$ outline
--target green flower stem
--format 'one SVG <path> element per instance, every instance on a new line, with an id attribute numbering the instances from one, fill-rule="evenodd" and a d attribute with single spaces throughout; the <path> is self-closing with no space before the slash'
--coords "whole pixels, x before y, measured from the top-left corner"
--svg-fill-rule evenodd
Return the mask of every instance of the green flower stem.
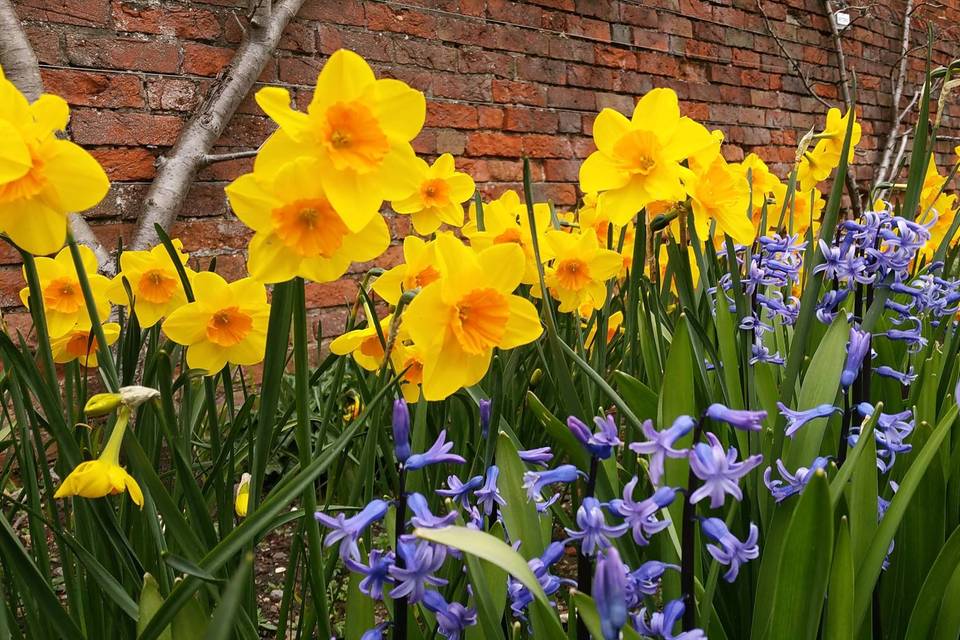
<path id="1" fill-rule="evenodd" d="M 101 322 L 96 309 L 96 304 L 77 244 L 73 237 L 68 233 L 67 240 L 85 302 L 92 327 L 92 332 L 97 342 L 98 360 L 99 369 L 103 374 L 109 391 L 117 391 L 121 385 L 111 350 L 106 341 Z"/>
<path id="2" fill-rule="evenodd" d="M 308 401 L 310 376 L 309 374 L 307 330 L 304 279 L 297 277 L 294 282 L 293 312 L 296 414 L 296 437 L 298 453 L 301 468 L 307 468 L 313 459 L 310 431 L 311 426 Z M 319 527 L 313 515 L 316 510 L 316 492 L 314 483 L 310 483 L 303 492 L 302 498 L 307 536 L 307 571 L 311 585 L 311 593 L 319 627 L 319 637 L 331 637 L 327 607 L 323 566 L 323 555 Z"/>

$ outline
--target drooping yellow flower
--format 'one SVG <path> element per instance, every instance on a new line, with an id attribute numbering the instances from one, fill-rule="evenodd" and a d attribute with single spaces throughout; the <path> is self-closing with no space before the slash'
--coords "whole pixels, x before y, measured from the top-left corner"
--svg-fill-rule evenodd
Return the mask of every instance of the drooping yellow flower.
<path id="1" fill-rule="evenodd" d="M 129 407 L 121 405 L 119 409 L 116 423 L 107 442 L 98 458 L 80 463 L 61 483 L 54 495 L 57 499 L 72 496 L 78 496 L 86 498 L 98 498 L 127 491 L 135 504 L 143 508 L 143 494 L 137 482 L 119 463 L 120 449 L 131 411 Z"/>
<path id="2" fill-rule="evenodd" d="M 335 208 L 323 186 L 323 165 L 314 158 L 303 157 L 286 163 L 276 171 L 255 171 L 242 176 L 225 188 L 232 208 L 239 218 L 256 233 L 249 244 L 248 268 L 251 276 L 265 283 L 284 282 L 298 275 L 316 282 L 334 281 L 346 272 L 352 262 L 369 261 L 381 255 L 389 245 L 390 235 L 386 223 L 379 213 L 369 216 L 351 208 Z"/>
<path id="3" fill-rule="evenodd" d="M 688 177 L 687 188 L 690 194 L 697 234 L 702 241 L 709 237 L 710 221 L 716 221 L 718 230 L 728 235 L 740 244 L 748 245 L 753 242 L 755 235 L 754 227 L 749 216 L 751 204 L 748 184 L 742 172 L 731 166 L 725 161 L 722 155 L 717 155 L 710 167 L 701 174 Z"/>
<path id="4" fill-rule="evenodd" d="M 783 221 L 783 229 L 794 234 L 805 235 L 812 223 L 815 234 L 819 228 L 822 211 L 826 203 L 820 191 L 816 188 L 805 191 L 799 189 L 794 192 L 792 201 L 788 204 Z M 774 191 L 774 203 L 768 209 L 767 227 L 774 227 L 779 221 L 788 185 L 780 183 Z M 759 219 L 755 219 L 755 223 L 759 224 Z"/>
<path id="5" fill-rule="evenodd" d="M 525 284 L 533 284 L 539 281 L 538 271 L 532 233 L 526 206 L 515 191 L 509 189 L 497 199 L 483 206 L 483 231 L 479 230 L 476 208 L 474 204 L 470 206 L 468 223 L 463 227 L 463 233 L 470 241 L 471 247 L 478 251 L 500 244 L 516 244 L 522 249 L 525 260 L 521 281 Z M 534 212 L 534 220 L 540 246 L 541 261 L 546 262 L 549 258 L 549 252 L 543 241 L 544 234 L 551 228 L 551 216 L 549 206 L 545 203 L 535 203 L 533 208 Z"/>
<path id="6" fill-rule="evenodd" d="M 508 349 L 533 341 L 543 332 L 536 309 L 530 301 L 511 294 L 520 283 L 524 262 L 523 251 L 512 243 L 499 244 L 478 252 L 472 251 L 451 235 L 444 234 L 437 239 L 437 253 L 443 277 L 422 289 L 404 313 L 403 322 L 405 329 L 423 357 L 422 391 L 426 400 L 441 400 L 461 388 L 477 383 L 486 373 L 494 348 Z"/>
<path id="7" fill-rule="evenodd" d="M 77 359 L 83 367 L 98 367 L 98 344 L 91 328 L 90 319 L 86 318 L 60 337 L 52 339 L 50 343 L 53 358 L 56 363 L 67 363 Z M 103 333 L 108 346 L 114 344 L 120 336 L 120 325 L 112 322 L 102 323 Z"/>
<path id="8" fill-rule="evenodd" d="M 364 370 L 375 371 L 381 367 L 385 357 L 384 346 L 380 336 L 385 340 L 389 340 L 389 330 L 393 315 L 392 313 L 375 323 L 368 310 L 368 321 L 366 327 L 348 332 L 334 339 L 329 346 L 331 352 L 337 355 L 346 355 L 352 353 L 354 359 Z M 376 325 L 380 327 L 379 332 Z"/>
<path id="9" fill-rule="evenodd" d="M 66 334 L 76 325 L 86 322 L 89 327 L 89 315 L 74 263 L 69 248 L 63 248 L 54 258 L 42 257 L 36 258 L 36 266 L 43 298 L 43 306 L 50 337 L 57 338 Z M 98 317 L 102 320 L 109 316 L 110 306 L 108 292 L 110 281 L 105 277 L 97 273 L 98 263 L 93 251 L 82 245 L 79 248 L 85 273 L 89 281 L 91 291 L 95 300 Z M 25 287 L 20 292 L 20 298 L 25 306 L 30 307 L 29 288 Z"/>
<path id="10" fill-rule="evenodd" d="M 825 129 L 815 136 L 819 141 L 824 143 L 824 151 L 832 160 L 834 166 L 838 165 L 846 133 L 851 111 L 842 116 L 838 108 L 830 108 L 827 113 Z M 860 142 L 862 131 L 861 124 L 855 120 L 857 115 L 853 114 L 854 122 L 852 128 L 848 158 L 848 162 L 853 162 L 855 146 Z"/>
<path id="11" fill-rule="evenodd" d="M 31 104 L 4 75 L 0 68 L 0 202 L 0 231 L 7 234 L 18 246 L 31 253 L 40 255 L 54 253 L 64 245 L 68 213 L 84 211 L 98 204 L 108 192 L 109 182 L 104 170 L 91 155 L 74 143 L 57 138 L 56 133 L 65 130 L 69 117 L 69 109 L 66 102 L 58 96 L 44 94 Z"/>
<path id="12" fill-rule="evenodd" d="M 797 168 L 797 180 L 798 190 L 808 191 L 814 188 L 829 177 L 833 170 L 837 165 L 833 162 L 836 158 L 827 151 L 827 141 L 819 141 L 813 150 L 809 150 L 804 153 Z"/>
<path id="13" fill-rule="evenodd" d="M 251 474 L 247 473 L 243 473 L 240 481 L 237 487 L 235 497 L 235 512 L 238 517 L 246 517 L 248 511 L 250 488 Z"/>
<path id="14" fill-rule="evenodd" d="M 552 296 L 559 301 L 559 312 L 573 312 L 588 304 L 595 310 L 602 308 L 606 299 L 606 282 L 617 275 L 621 268 L 623 260 L 617 252 L 600 247 L 593 229 L 587 229 L 577 233 L 567 233 L 560 231 L 551 231 L 546 234 L 546 241 L 555 257 L 553 262 L 545 271 L 545 283 Z"/>
<path id="15" fill-rule="evenodd" d="M 649 92 L 640 99 L 630 120 L 613 109 L 604 108 L 594 122 L 593 137 L 598 150 L 591 154 L 580 168 L 580 187 L 585 192 L 601 192 L 600 200 L 610 220 L 617 224 L 624 224 L 649 203 L 660 200 L 672 202 L 683 200 L 686 194 L 681 180 L 687 171 L 680 163 L 692 155 L 714 144 L 715 140 L 703 126 L 686 117 L 681 117 L 676 93 L 670 89 L 659 88 Z"/>
<path id="16" fill-rule="evenodd" d="M 192 284 L 196 301 L 185 305 L 171 313 L 162 324 L 162 330 L 171 340 L 186 347 L 186 362 L 191 369 L 205 370 L 209 376 L 218 373 L 228 362 L 235 365 L 251 365 L 260 362 L 264 356 L 269 309 L 264 285 L 250 278 L 245 278 L 228 284 L 220 275 L 210 272 L 198 272 Z"/>
<path id="17" fill-rule="evenodd" d="M 374 291 L 390 304 L 396 306 L 403 292 L 419 288 L 423 288 L 440 277 L 434 248 L 435 242 L 427 242 L 413 235 L 404 237 L 403 246 L 404 262 L 390 269 L 377 278 L 371 287 Z"/>
<path id="18" fill-rule="evenodd" d="M 415 162 L 418 174 L 418 189 L 408 197 L 391 203 L 393 210 L 400 214 L 410 214 L 414 228 L 418 234 L 427 235 L 436 232 L 442 222 L 458 228 L 464 223 L 464 212 L 462 203 L 468 200 L 475 191 L 474 181 L 468 174 L 456 171 L 454 159 L 450 153 L 443 153 L 431 166 L 418 157 Z"/>
<path id="19" fill-rule="evenodd" d="M 424 357 L 419 347 L 408 341 L 398 343 L 391 353 L 391 358 L 395 372 L 401 375 L 399 383 L 401 392 L 405 400 L 409 403 L 419 402 L 424 371 Z"/>
<path id="20" fill-rule="evenodd" d="M 931 237 L 921 250 L 921 254 L 927 257 L 932 257 L 936 250 L 943 241 L 951 226 L 955 217 L 958 195 L 943 191 L 947 178 L 940 173 L 932 156 L 927 164 L 927 169 L 921 191 L 917 222 L 928 225 L 934 221 L 930 228 Z"/>
<path id="21" fill-rule="evenodd" d="M 133 298 L 132 310 L 142 328 L 152 327 L 161 319 L 188 302 L 177 270 L 169 254 L 163 245 L 158 245 L 149 250 L 139 251 L 124 251 L 120 257 L 121 272 L 112 280 L 108 292 L 110 300 L 114 304 L 126 306 L 132 304 L 122 281 L 127 279 Z M 182 250 L 183 246 L 179 238 L 172 241 L 182 265 L 186 265 L 188 257 Z M 194 273 L 190 268 L 185 268 L 188 278 L 192 279 Z"/>
<path id="22" fill-rule="evenodd" d="M 355 219 L 355 224 L 348 224 L 352 231 L 358 231 L 377 215 L 384 200 L 401 200 L 418 189 L 418 169 L 410 143 L 421 130 L 425 119 L 425 99 L 422 93 L 395 79 L 376 79 L 369 65 L 358 54 L 345 50 L 339 50 L 331 55 L 319 74 L 316 87 L 306 113 L 292 110 L 290 92 L 280 87 L 266 87 L 256 94 L 257 103 L 280 126 L 260 150 L 255 166 L 257 173 L 277 171 L 286 162 L 303 155 L 313 156 L 320 165 L 311 179 L 336 211 Z"/>
<path id="23" fill-rule="evenodd" d="M 740 170 L 746 179 L 751 192 L 754 215 L 759 213 L 767 199 L 781 183 L 780 179 L 770 171 L 765 162 L 755 152 L 746 156 L 742 162 L 730 166 Z"/>

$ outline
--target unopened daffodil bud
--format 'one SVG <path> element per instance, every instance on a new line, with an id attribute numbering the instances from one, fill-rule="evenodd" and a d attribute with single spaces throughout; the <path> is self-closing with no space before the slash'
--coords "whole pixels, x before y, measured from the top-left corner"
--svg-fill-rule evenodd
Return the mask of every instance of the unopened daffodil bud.
<path id="1" fill-rule="evenodd" d="M 541 369 L 537 368 L 532 372 L 530 379 L 530 386 L 532 387 L 537 385 L 543 377 L 543 373 Z"/>
<path id="2" fill-rule="evenodd" d="M 251 477 L 250 473 L 243 473 L 240 482 L 237 487 L 235 498 L 235 511 L 238 517 L 246 517 L 248 509 Z"/>
<path id="3" fill-rule="evenodd" d="M 97 417 L 107 415 L 113 412 L 122 402 L 120 393 L 100 393 L 94 395 L 89 398 L 84 408 L 84 413 L 89 417 Z"/>
<path id="4" fill-rule="evenodd" d="M 133 409 L 145 403 L 150 400 L 160 397 L 160 392 L 155 389 L 143 386 L 135 385 L 120 387 L 119 394 L 124 405 Z"/>

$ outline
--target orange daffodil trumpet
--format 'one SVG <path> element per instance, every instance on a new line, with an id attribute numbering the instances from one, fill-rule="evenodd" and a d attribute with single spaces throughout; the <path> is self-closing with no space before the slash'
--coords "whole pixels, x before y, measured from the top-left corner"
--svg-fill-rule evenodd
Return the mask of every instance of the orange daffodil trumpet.
<path id="1" fill-rule="evenodd" d="M 36 258 L 36 267 L 43 298 L 42 302 L 50 338 L 58 338 L 65 335 L 78 325 L 85 325 L 88 331 L 90 327 L 89 315 L 76 268 L 69 248 L 63 248 L 54 258 L 42 257 Z M 82 264 L 95 300 L 98 318 L 104 319 L 109 315 L 110 305 L 107 293 L 111 282 L 105 277 L 98 274 L 98 263 L 93 251 L 84 246 L 79 246 Z M 23 288 L 20 292 L 20 299 L 29 309 L 34 302 L 29 299 L 29 288 Z"/>
<path id="2" fill-rule="evenodd" d="M 172 340 L 186 347 L 186 361 L 189 368 L 202 370 L 211 375 L 218 373 L 228 363 L 236 365 L 250 365 L 260 362 L 264 356 L 266 341 L 266 331 L 270 310 L 264 285 L 248 277 L 228 284 L 221 276 L 211 272 L 200 272 L 195 275 L 192 285 L 196 300 L 177 309 L 167 317 L 162 326 L 163 332 Z"/>
<path id="3" fill-rule="evenodd" d="M 560 312 L 573 312 L 585 307 L 594 310 L 602 309 L 606 299 L 606 282 L 617 275 L 622 265 L 622 258 L 617 252 L 600 247 L 595 233 L 591 228 L 577 233 L 566 233 L 562 231 L 547 232 L 546 239 L 554 258 L 552 265 L 547 268 L 545 274 L 545 283 L 551 293 L 560 303 L 558 308 Z"/>
<path id="4" fill-rule="evenodd" d="M 531 342 L 541 335 L 542 329 L 537 311 L 531 302 L 512 293 L 520 283 L 525 260 L 522 250 L 513 243 L 499 244 L 475 253 L 450 234 L 442 234 L 437 241 L 436 250 L 443 277 L 420 290 L 403 315 L 403 327 L 423 355 L 422 393 L 427 400 L 441 400 L 461 388 L 477 383 L 487 371 L 494 348 L 508 349 Z"/>
<path id="5" fill-rule="evenodd" d="M 85 407 L 85 413 L 89 416 L 104 416 L 117 409 L 117 419 L 109 438 L 98 458 L 80 463 L 61 483 L 54 495 L 58 499 L 71 496 L 77 496 L 87 498 L 96 498 L 128 492 L 133 502 L 142 508 L 144 503 L 142 492 L 137 482 L 119 463 L 120 449 L 132 411 L 141 404 L 160 396 L 156 390 L 145 387 L 132 386 L 121 388 L 118 393 L 97 394 L 90 398 Z"/>
<path id="6" fill-rule="evenodd" d="M 59 139 L 56 134 L 66 129 L 69 118 L 69 109 L 66 102 L 58 96 L 44 94 L 31 104 L 4 75 L 0 68 L 0 202 L 0 229 L 25 251 L 39 255 L 54 253 L 62 247 L 66 238 L 68 214 L 89 209 L 99 203 L 108 192 L 109 182 L 103 169 L 89 153 L 74 143 Z"/>
<path id="7" fill-rule="evenodd" d="M 89 318 L 84 318 L 65 334 L 57 338 L 51 339 L 50 344 L 54 362 L 59 363 L 78 361 L 82 367 L 96 367 L 98 363 L 98 355 L 99 346 L 92 330 Z M 119 324 L 114 322 L 106 322 L 101 325 L 107 346 L 113 345 L 119 338 L 121 328 Z"/>

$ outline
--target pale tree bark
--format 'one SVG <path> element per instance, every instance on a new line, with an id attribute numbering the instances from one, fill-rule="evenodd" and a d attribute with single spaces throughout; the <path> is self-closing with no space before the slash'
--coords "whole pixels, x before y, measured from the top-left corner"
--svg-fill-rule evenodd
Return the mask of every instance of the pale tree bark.
<path id="1" fill-rule="evenodd" d="M 31 101 L 36 100 L 43 91 L 43 83 L 37 58 L 10 0 L 0 0 L 0 64 L 7 78 Z M 109 252 L 105 250 L 83 217 L 78 214 L 70 214 L 69 219 L 70 230 L 75 239 L 93 250 L 103 271 L 110 275 L 114 269 L 113 261 Z"/>
<path id="2" fill-rule="evenodd" d="M 249 93 L 266 64 L 278 46 L 280 38 L 290 20 L 297 14 L 304 0 L 279 0 L 270 5 L 269 0 L 263 0 L 253 7 L 253 15 L 241 44 L 230 64 L 183 130 L 171 152 L 160 161 L 157 174 L 145 198 L 144 210 L 140 214 L 138 228 L 131 246 L 134 250 L 153 246 L 159 240 L 154 225 L 169 229 L 181 208 L 189 188 L 199 168 L 210 161 L 209 152 L 220 137 L 240 104 Z"/>
<path id="3" fill-rule="evenodd" d="M 901 144 L 897 138 L 906 139 L 906 132 L 901 130 L 901 123 L 920 94 L 916 93 L 907 108 L 902 111 L 900 105 L 904 91 L 908 68 L 913 8 L 914 0 L 906 0 L 901 38 L 901 48 L 899 62 L 893 81 L 893 88 L 890 126 L 886 136 L 880 161 L 871 191 L 876 193 L 880 184 L 889 181 L 893 176 L 889 175 L 892 167 L 897 166 L 893 162 L 895 154 Z"/>

